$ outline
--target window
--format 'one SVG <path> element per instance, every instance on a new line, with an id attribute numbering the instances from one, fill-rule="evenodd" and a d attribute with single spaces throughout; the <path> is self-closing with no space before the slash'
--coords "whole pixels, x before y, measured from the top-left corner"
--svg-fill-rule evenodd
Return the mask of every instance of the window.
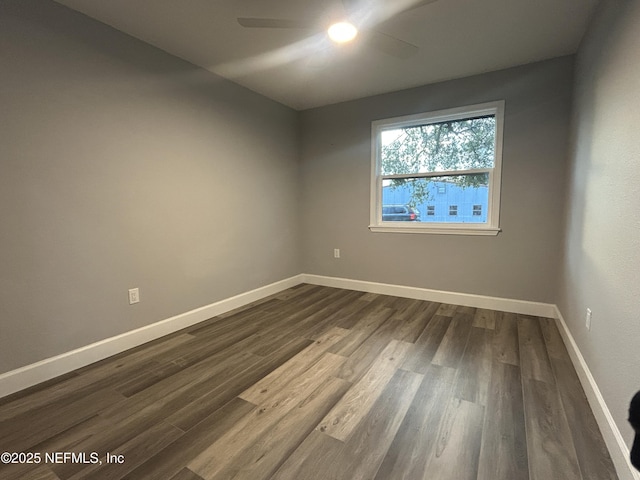
<path id="1" fill-rule="evenodd" d="M 375 232 L 391 232 L 496 235 L 499 231 L 500 181 L 501 174 L 504 101 L 381 120 L 372 122 L 372 172 L 370 229 Z M 416 213 L 412 217 L 386 214 L 389 205 L 401 205 Z M 418 215 L 421 210 L 427 215 Z"/>

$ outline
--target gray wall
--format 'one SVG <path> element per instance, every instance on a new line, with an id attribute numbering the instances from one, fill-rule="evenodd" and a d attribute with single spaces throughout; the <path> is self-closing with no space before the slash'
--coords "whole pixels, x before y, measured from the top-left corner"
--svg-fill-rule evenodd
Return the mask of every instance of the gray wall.
<path id="1" fill-rule="evenodd" d="M 618 427 L 630 444 L 632 431 L 626 420 L 630 398 L 640 387 L 640 233 L 640 136 L 637 129 L 640 124 L 640 2 L 619 0 L 603 2 L 580 48 L 577 62 L 574 123 L 567 207 L 565 249 L 558 305 L 599 387 Z M 593 311 L 591 331 L 587 331 L 584 323 L 586 307 Z"/>
<path id="2" fill-rule="evenodd" d="M 325 275 L 458 292 L 555 303 L 562 228 L 562 217 L 572 89 L 573 56 L 555 60 L 305 111 L 301 115 L 301 161 L 303 265 L 305 273 Z M 372 120 L 491 101 L 506 99 L 501 212 L 502 233 L 495 237 L 373 233 L 368 230 L 371 150 L 370 141 Z M 341 248 L 342 259 L 333 259 L 333 248 Z"/>
<path id="3" fill-rule="evenodd" d="M 57 4 L 40 0 L 1 0 L 0 11 L 0 373 L 122 333 L 301 272 L 297 223 L 297 113 Z M 140 287 L 142 303 L 128 306 L 127 288 Z"/>

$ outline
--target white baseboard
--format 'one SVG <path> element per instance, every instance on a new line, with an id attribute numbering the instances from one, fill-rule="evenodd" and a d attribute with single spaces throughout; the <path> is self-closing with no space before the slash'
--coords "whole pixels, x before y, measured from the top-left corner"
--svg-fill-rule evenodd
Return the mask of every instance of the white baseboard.
<path id="1" fill-rule="evenodd" d="M 190 326 L 274 294 L 302 283 L 302 275 L 298 275 L 193 310 L 80 348 L 0 375 L 0 398 L 54 378 L 77 369 Z"/>
<path id="2" fill-rule="evenodd" d="M 597 384 L 590 371 L 587 364 L 578 347 L 559 309 L 555 306 L 555 317 L 559 330 L 580 380 L 612 459 L 620 480 L 640 480 L 640 475 L 631 464 L 629 458 L 629 450 L 606 404 Z"/>
<path id="3" fill-rule="evenodd" d="M 302 276 L 303 282 L 312 284 L 380 294 L 466 306 L 530 315 L 548 318 L 555 318 L 556 310 L 555 305 L 550 304 L 487 296 L 428 289 L 422 288 L 332 277 L 304 274 Z"/>
<path id="4" fill-rule="evenodd" d="M 43 382 L 174 332 L 302 283 L 306 283 L 425 300 L 553 318 L 555 314 L 554 306 L 540 303 L 412 287 L 306 274 L 301 274 L 278 282 L 213 303 L 141 328 L 124 333 L 0 375 L 0 398 Z"/>

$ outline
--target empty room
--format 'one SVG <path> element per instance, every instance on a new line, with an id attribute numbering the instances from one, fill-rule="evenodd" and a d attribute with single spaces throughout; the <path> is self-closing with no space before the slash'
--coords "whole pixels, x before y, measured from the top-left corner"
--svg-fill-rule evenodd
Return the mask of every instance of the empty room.
<path id="1" fill-rule="evenodd" d="M 138 479 L 169 480 L 640 480 L 640 313 L 640 134 L 640 3 L 635 0 L 261 0 L 0 0 L 0 476 L 3 480 Z"/>

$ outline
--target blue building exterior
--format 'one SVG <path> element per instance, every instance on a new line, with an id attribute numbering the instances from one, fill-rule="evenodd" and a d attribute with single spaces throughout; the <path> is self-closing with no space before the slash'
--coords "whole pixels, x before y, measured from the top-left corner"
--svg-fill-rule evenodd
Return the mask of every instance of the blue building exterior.
<path id="1" fill-rule="evenodd" d="M 428 198 L 425 202 L 415 205 L 419 212 L 420 222 L 457 223 L 487 223 L 488 186 L 472 187 L 462 187 L 450 182 L 431 181 L 427 183 Z M 398 186 L 383 186 L 382 199 L 383 205 L 404 205 L 412 203 L 411 198 L 412 189 L 410 185 L 402 185 Z"/>

